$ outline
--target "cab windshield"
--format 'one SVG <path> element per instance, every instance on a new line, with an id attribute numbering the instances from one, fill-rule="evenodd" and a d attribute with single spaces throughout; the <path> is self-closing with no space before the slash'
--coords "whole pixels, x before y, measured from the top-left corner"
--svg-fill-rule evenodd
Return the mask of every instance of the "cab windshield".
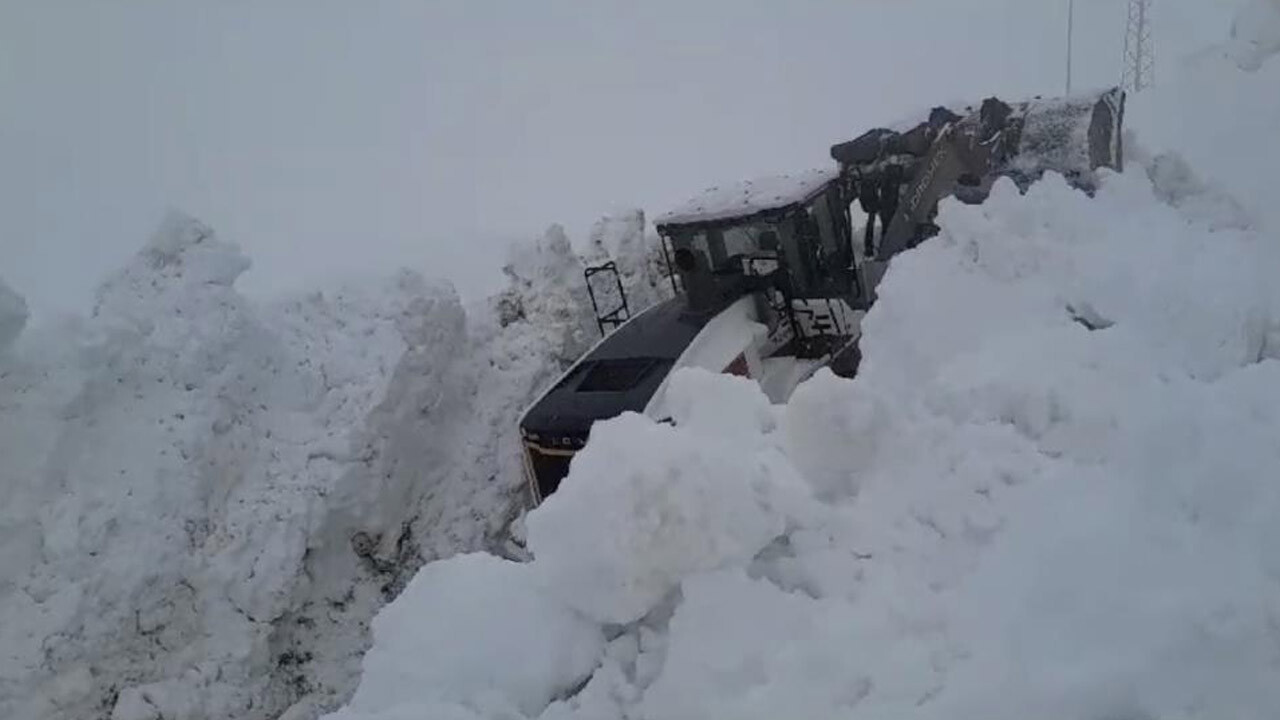
<path id="1" fill-rule="evenodd" d="M 805 204 L 766 219 L 744 219 L 739 223 L 710 228 L 684 228 L 671 233 L 675 266 L 683 273 L 709 273 L 713 275 L 740 273 L 746 269 L 744 259 L 774 257 L 786 267 L 791 289 L 799 297 L 846 295 L 853 290 L 854 272 L 847 208 L 840 207 L 838 189 L 830 188 Z"/>
<path id="2" fill-rule="evenodd" d="M 730 272 L 741 269 L 741 257 L 777 252 L 776 240 L 770 242 L 769 237 L 777 238 L 777 229 L 774 224 L 761 222 L 707 230 L 701 230 L 674 238 L 676 248 L 687 248 L 699 258 L 699 266 L 715 272 Z"/>

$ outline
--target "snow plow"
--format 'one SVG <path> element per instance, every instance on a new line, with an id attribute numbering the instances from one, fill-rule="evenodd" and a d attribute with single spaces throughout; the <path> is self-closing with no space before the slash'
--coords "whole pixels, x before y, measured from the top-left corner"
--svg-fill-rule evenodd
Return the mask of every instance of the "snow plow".
<path id="1" fill-rule="evenodd" d="M 939 232 L 934 222 L 939 201 L 950 196 L 967 203 L 982 203 L 997 178 L 1009 177 L 1023 190 L 1047 171 L 1059 172 L 1075 187 L 1092 195 L 1099 167 L 1122 171 L 1121 134 L 1126 94 L 1118 88 L 1086 96 L 1007 103 L 993 97 L 975 106 L 934 108 L 927 117 L 894 127 L 877 128 L 830 148 L 834 166 L 711 188 L 656 219 L 674 296 L 632 316 L 627 305 L 596 316 L 603 337 L 526 410 L 519 422 L 528 487 L 534 506 L 556 490 L 595 422 L 633 411 L 666 422 L 668 381 L 676 368 L 695 367 L 752 378 L 774 402 L 784 402 L 798 384 L 824 366 L 847 378 L 857 373 L 862 319 L 875 300 L 875 289 L 893 257 Z M 604 266 L 587 269 L 588 285 L 592 276 L 617 270 Z"/>

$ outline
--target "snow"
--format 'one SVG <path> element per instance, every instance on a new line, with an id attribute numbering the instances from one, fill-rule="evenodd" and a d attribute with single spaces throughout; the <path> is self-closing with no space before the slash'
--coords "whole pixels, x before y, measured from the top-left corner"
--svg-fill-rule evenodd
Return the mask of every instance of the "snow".
<path id="1" fill-rule="evenodd" d="M 660 226 L 713 221 L 752 215 L 806 201 L 838 176 L 838 169 L 833 167 L 813 169 L 794 174 L 767 176 L 730 185 L 709 188 L 683 204 L 659 216 L 655 223 Z"/>
<path id="2" fill-rule="evenodd" d="M 646 217 L 641 209 L 618 212 L 601 218 L 591 228 L 584 260 L 592 265 L 611 260 L 617 264 L 624 291 L 633 316 L 673 294 L 660 239 L 646 232 Z M 592 284 L 603 297 L 599 300 L 602 309 L 617 307 L 616 286 L 610 287 L 612 277 L 601 276 Z"/>
<path id="3" fill-rule="evenodd" d="M 912 112 L 899 114 L 895 120 L 886 123 L 880 127 L 899 133 L 906 133 L 916 128 L 929 120 L 935 109 L 942 108 L 962 117 L 969 115 L 977 111 L 978 107 L 974 105 L 971 99 L 964 99 L 954 98 L 949 102 L 935 103 L 926 107 L 922 106 Z"/>
<path id="4" fill-rule="evenodd" d="M 558 227 L 512 253 L 508 290 L 483 305 L 464 309 L 452 288 L 407 271 L 377 282 L 338 286 L 266 304 L 250 303 L 234 287 L 249 260 L 195 219 L 172 213 L 132 262 L 101 284 L 92 316 L 24 330 L 21 300 L 4 291 L 0 319 L 11 332 L 0 360 L 0 482 L 5 491 L 0 523 L 0 716 L 25 718 L 102 717 L 123 720 L 169 717 L 304 720 L 341 704 L 355 690 L 374 612 L 401 591 L 422 563 L 463 552 L 507 552 L 510 527 L 524 506 L 517 440 L 508 432 L 529 399 L 575 358 L 595 330 L 581 298 L 581 264 Z"/>
<path id="5" fill-rule="evenodd" d="M 589 674 L 606 643 L 600 629 L 547 596 L 537 584 L 531 567 L 481 554 L 464 554 L 447 563 L 428 565 L 412 581 L 402 596 L 410 601 L 393 604 L 373 622 L 375 644 L 364 660 L 371 682 L 362 684 L 347 709 L 332 717 L 386 713 L 390 716 L 435 717 L 451 705 L 480 707 L 489 714 L 515 716 L 545 707 L 559 693 L 565 693 Z M 420 687 L 439 687 L 446 692 L 423 708 L 417 692 Z M 484 633 L 500 633 L 502 644 L 474 644 L 470 639 Z M 418 655 L 419 662 L 403 663 L 405 655 Z M 445 652 L 422 654 L 423 648 L 440 648 Z"/>
<path id="6" fill-rule="evenodd" d="M 513 251 L 504 293 L 466 308 L 451 287 L 407 271 L 373 284 L 337 286 L 263 305 L 235 290 L 249 259 L 199 221 L 173 213 L 138 255 L 101 285 L 91 316 L 28 328 L 24 301 L 0 283 L 0 707 L 12 718 L 213 718 L 310 720 L 349 701 L 332 719 L 558 720 L 799 717 L 1170 718 L 1260 717 L 1279 705 L 1280 529 L 1280 296 L 1270 272 L 1280 264 L 1280 223 L 1274 189 L 1278 33 L 1274 0 L 1256 0 L 1238 17 L 1231 42 L 1183 67 L 1176 80 L 1131 99 L 1126 174 L 1105 173 L 1093 199 L 1051 174 L 1023 196 L 1001 181 L 983 206 L 943 203 L 939 236 L 895 260 L 863 325 L 861 375 L 851 382 L 821 370 L 778 406 L 752 381 L 686 366 L 670 377 L 669 424 L 632 413 L 597 425 L 558 492 L 525 518 L 527 553 L 508 542 L 523 521 L 517 414 L 596 338 L 576 252 L 560 227 Z M 591 235 L 587 257 L 617 259 L 626 286 L 659 298 L 667 287 L 640 213 L 604 220 Z M 704 197 L 697 218 L 767 206 L 810 182 L 793 179 Z"/>
<path id="7" fill-rule="evenodd" d="M 1124 175 L 1104 171 L 1092 199 L 1052 172 L 1023 195 L 1004 179 L 984 205 L 942 204 L 939 236 L 895 260 L 863 325 L 863 365 L 853 381 L 820 370 L 783 406 L 773 405 L 752 381 L 687 367 L 672 376 L 672 425 L 631 414 L 597 424 L 558 492 L 527 517 L 531 562 L 499 566 L 486 582 L 492 594 L 539 579 L 530 595 L 553 603 L 545 618 L 575 612 L 610 638 L 593 658 L 590 678 L 570 696 L 544 691 L 518 714 L 493 713 L 482 701 L 460 700 L 457 717 L 571 719 L 804 718 L 1259 718 L 1280 705 L 1278 515 L 1280 503 L 1280 294 L 1269 273 L 1280 264 L 1280 235 L 1266 219 L 1269 175 L 1237 155 L 1246 144 L 1259 149 L 1268 135 L 1247 135 L 1218 149 L 1213 143 L 1262 121 L 1227 109 L 1253 102 L 1270 62 L 1251 75 L 1212 59 L 1213 122 L 1205 134 L 1147 113 L 1169 95 L 1138 104 L 1131 118 L 1144 144 L 1148 126 L 1179 140 L 1181 158 L 1138 146 Z M 469 654 L 496 651 L 510 643 L 501 610 L 470 639 Z M 431 605 L 407 594 L 392 604 L 407 634 Z M 447 683 L 416 686 L 413 700 L 428 709 L 457 697 Z M 472 583 L 432 588 L 462 605 L 488 593 Z M 531 659 L 492 652 L 494 676 L 514 673 Z M 397 673 L 434 651 L 418 646 L 400 653 Z M 364 682 L 378 686 L 386 666 L 366 664 Z M 1202 102 L 1192 73 L 1185 103 Z M 378 717 L 348 710 L 342 720 Z M 1222 182 L 1233 162 L 1241 177 Z"/>
<path id="8" fill-rule="evenodd" d="M 1242 70 L 1257 71 L 1268 58 L 1280 53 L 1280 3 L 1275 0 L 1251 0 L 1238 13 L 1232 25 L 1230 52 Z"/>
<path id="9" fill-rule="evenodd" d="M 0 618 L 11 633 L 0 675 L 0 704 L 8 717 L 83 716 L 96 706 L 120 720 L 158 715 L 256 716 L 289 697 L 279 678 L 262 671 L 286 651 L 289 631 L 278 623 L 311 589 L 301 569 L 309 554 L 320 560 L 326 549 L 311 553 L 307 540 L 338 532 L 333 519 L 350 513 L 377 525 L 376 495 L 356 492 L 362 450 L 356 442 L 361 423 L 385 393 L 398 357 L 413 342 L 401 318 L 412 306 L 434 320 L 434 309 L 447 316 L 458 301 L 410 276 L 388 291 L 387 315 L 352 313 L 344 322 L 303 332 L 290 319 L 342 311 L 346 296 L 313 299 L 259 314 L 231 288 L 249 260 L 198 222 L 172 213 L 134 261 L 103 283 L 79 341 L 50 358 L 20 352 L 0 394 L 11 402 L 15 424 L 36 421 L 50 440 L 33 446 L 23 436 L 5 434 L 4 458 L 23 456 L 24 463 L 5 465 L 5 487 L 19 499 L 5 508 L 27 535 L 26 551 L 7 557 L 5 576 L 14 580 L 0 599 Z M 170 667 L 155 667 L 156 653 L 169 654 Z"/>
<path id="10" fill-rule="evenodd" d="M 687 370 L 676 378 L 672 394 L 682 401 L 670 408 L 677 424 L 688 425 L 688 433 L 632 413 L 595 427 L 587 447 L 575 457 L 567 483 L 527 519 L 529 548 L 538 560 L 533 567 L 562 602 L 601 623 L 628 623 L 641 617 L 691 573 L 749 560 L 785 527 L 787 501 L 804 486 L 779 468 L 780 454 L 764 442 L 752 453 L 741 453 L 740 440 L 777 429 L 772 409 L 764 396 L 740 395 L 689 381 L 705 371 Z M 590 549 L 580 545 L 583 538 L 593 538 Z M 752 380 L 741 379 L 739 384 L 755 386 Z"/>
<path id="11" fill-rule="evenodd" d="M 1272 0 L 1250 0 L 1237 16 L 1231 41 L 1179 64 L 1176 77 L 1130 98 L 1130 128 L 1135 131 L 1137 142 L 1126 142 L 1127 152 L 1165 157 L 1168 165 L 1184 163 L 1195 171 L 1197 185 L 1206 192 L 1190 193 L 1189 201 L 1204 204 L 1206 193 L 1212 196 L 1220 222 L 1263 226 L 1272 233 L 1280 232 L 1280 204 L 1274 200 L 1274 169 L 1280 162 L 1280 144 L 1273 141 L 1280 114 L 1280 12 L 1280 4 Z"/>

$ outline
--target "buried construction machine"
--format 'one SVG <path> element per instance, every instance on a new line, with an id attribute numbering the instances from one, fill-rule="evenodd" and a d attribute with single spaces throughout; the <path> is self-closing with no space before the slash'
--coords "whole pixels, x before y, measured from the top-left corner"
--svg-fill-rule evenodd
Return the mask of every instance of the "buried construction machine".
<path id="1" fill-rule="evenodd" d="M 831 148 L 833 167 L 710 189 L 656 220 L 674 296 L 632 316 L 623 294 L 617 307 L 601 313 L 592 281 L 618 272 L 613 264 L 588 269 L 586 278 L 603 337 L 528 408 L 519 421 L 528 485 L 534 505 L 556 490 L 574 454 L 585 445 L 592 423 L 630 411 L 667 421 L 668 380 L 676 368 L 697 367 L 754 378 L 774 402 L 784 401 L 798 384 L 822 366 L 846 377 L 857 371 L 861 320 L 876 298 L 876 287 L 894 255 L 934 235 L 938 201 L 949 196 L 966 203 L 982 203 L 999 177 L 1010 177 L 1023 191 L 1046 171 L 1059 172 L 1074 186 L 1092 195 L 1098 167 L 1122 170 L 1121 132 L 1126 94 L 1115 88 L 1086 96 L 1007 103 L 993 97 L 975 106 L 933 109 L 925 119 L 895 127 L 879 128 Z M 854 221 L 866 215 L 859 238 Z"/>

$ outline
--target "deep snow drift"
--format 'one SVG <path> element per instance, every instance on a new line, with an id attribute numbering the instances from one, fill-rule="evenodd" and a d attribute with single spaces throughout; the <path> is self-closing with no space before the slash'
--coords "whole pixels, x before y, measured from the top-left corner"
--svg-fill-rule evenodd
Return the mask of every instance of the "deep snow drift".
<path id="1" fill-rule="evenodd" d="M 521 564 L 473 554 L 429 565 L 376 621 L 360 690 L 332 720 L 699 718 L 1230 718 L 1263 717 L 1280 705 L 1280 443 L 1280 290 L 1271 277 L 1280 263 L 1280 227 L 1270 223 L 1276 199 L 1270 174 L 1244 154 L 1267 145 L 1280 115 L 1239 115 L 1238 104 L 1271 112 L 1256 95 L 1277 69 L 1274 57 L 1249 75 L 1212 57 L 1180 90 L 1186 103 L 1201 104 L 1201 81 L 1220 102 L 1199 126 L 1150 109 L 1175 100 L 1166 91 L 1134 106 L 1131 143 L 1157 137 L 1149 147 L 1135 147 L 1127 174 L 1105 174 L 1096 198 L 1088 198 L 1051 174 L 1022 197 L 1004 180 L 981 208 L 944 203 L 939 237 L 896 259 L 865 325 L 862 372 L 851 382 L 821 371 L 784 406 L 772 406 L 749 380 L 682 370 L 673 428 L 632 414 L 597 425 L 558 493 L 526 519 L 532 562 Z M 1188 158 L 1158 153 L 1166 140 Z"/>
<path id="2" fill-rule="evenodd" d="M 1280 203 L 1276 202 L 1275 168 L 1280 165 L 1280 143 L 1275 140 L 1280 114 L 1280 17 L 1280 0 L 1252 0 L 1237 16 L 1229 42 L 1174 65 L 1164 72 L 1169 80 L 1131 99 L 1131 117 L 1143 147 L 1152 152 L 1174 152 L 1187 162 L 1214 193 L 1225 193 L 1246 211 L 1250 219 L 1266 226 L 1270 232 L 1280 232 Z"/>
<path id="3" fill-rule="evenodd" d="M 0 538 L 0 716 L 8 718 L 228 718 L 311 717 L 343 700 L 355 687 L 373 613 L 425 562 L 465 551 L 502 551 L 524 498 L 515 439 L 509 431 L 525 404 L 593 339 L 595 331 L 581 288 L 581 264 L 560 228 L 516 252 L 507 268 L 511 288 L 485 305 L 464 310 L 452 288 L 405 271 L 378 285 L 340 287 L 264 305 L 248 303 L 233 287 L 249 260 L 194 219 L 171 215 L 135 260 L 100 286 L 91 318 L 26 330 L 23 300 L 0 284 Z M 625 216 L 600 223 L 595 252 L 615 251 L 629 285 L 662 289 L 648 268 L 641 216 Z"/>

